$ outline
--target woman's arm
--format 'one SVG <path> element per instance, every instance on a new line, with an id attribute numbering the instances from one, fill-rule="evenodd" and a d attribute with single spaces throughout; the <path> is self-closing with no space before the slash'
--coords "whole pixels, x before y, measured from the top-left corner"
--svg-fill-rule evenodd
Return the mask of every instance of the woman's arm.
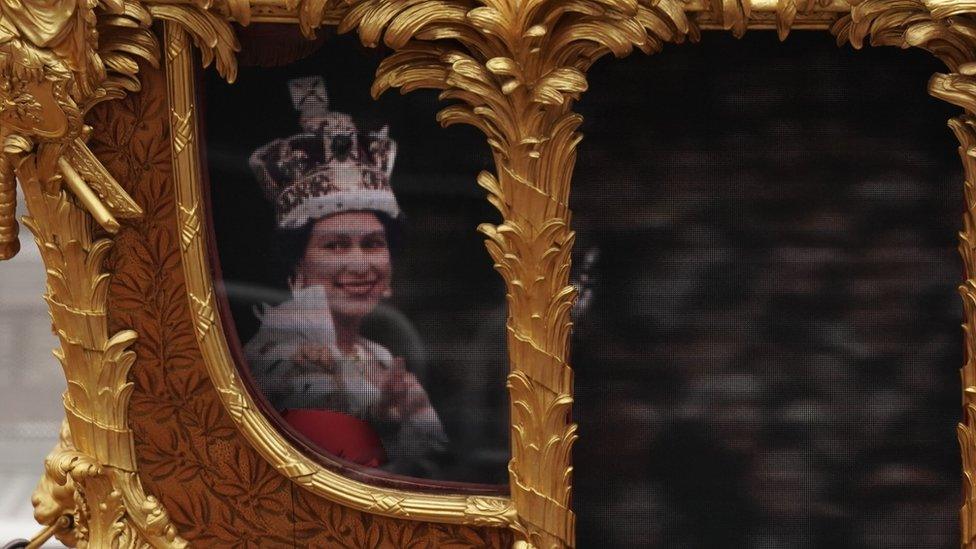
<path id="1" fill-rule="evenodd" d="M 343 389 L 329 370 L 319 359 L 322 353 L 306 345 L 299 337 L 291 337 L 279 331 L 263 330 L 245 346 L 245 353 L 252 376 L 261 393 L 267 398 L 276 410 L 320 408 L 333 409 L 338 402 Z"/>
<path id="2" fill-rule="evenodd" d="M 428 478 L 437 477 L 448 448 L 448 440 L 438 415 L 430 402 L 427 394 L 414 374 L 406 370 L 402 359 L 394 359 L 381 386 L 380 415 L 390 427 L 388 436 L 384 437 L 390 462 L 381 468 L 394 473 Z"/>

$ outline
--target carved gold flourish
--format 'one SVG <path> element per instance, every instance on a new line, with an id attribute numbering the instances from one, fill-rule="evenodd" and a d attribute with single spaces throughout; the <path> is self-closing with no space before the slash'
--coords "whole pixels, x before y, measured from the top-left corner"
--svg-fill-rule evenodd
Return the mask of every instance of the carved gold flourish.
<path id="1" fill-rule="evenodd" d="M 36 154 L 21 154 L 14 165 L 18 179 L 22 182 L 29 214 L 23 219 L 38 244 L 48 277 L 45 295 L 61 346 L 55 353 L 63 368 L 68 387 L 63 396 L 66 419 L 61 445 L 46 460 L 46 475 L 35 497 L 37 519 L 50 525 L 62 514 L 74 515 L 77 528 L 61 537 L 65 542 L 129 546 L 142 544 L 184 546 L 164 511 L 153 497 L 146 495 L 135 472 L 132 436 L 126 421 L 132 384 L 125 379 L 136 357 L 128 348 L 137 336 L 130 330 L 107 334 L 105 298 L 109 276 L 102 271 L 102 260 L 112 241 L 96 236 L 94 219 L 66 192 L 53 150 L 42 144 Z"/>
<path id="2" fill-rule="evenodd" d="M 976 157 L 976 129 L 972 126 L 976 122 L 970 115 L 951 120 L 950 125 L 960 142 L 959 152 L 964 166 L 965 176 L 964 190 L 966 202 L 966 209 L 963 215 L 963 228 L 960 233 L 960 251 L 966 272 L 966 280 L 959 288 L 963 303 L 965 321 L 963 325 L 965 344 L 965 362 L 962 369 L 964 407 L 963 421 L 956 427 L 962 455 L 963 477 L 963 502 L 960 514 L 960 528 L 964 546 L 971 546 L 976 535 L 976 482 L 972 473 L 976 470 L 976 335 L 972 332 L 976 324 L 976 240 L 976 228 L 974 224 L 976 212 Z"/>
<path id="3" fill-rule="evenodd" d="M 441 124 L 467 123 L 485 133 L 498 171 L 497 177 L 484 171 L 477 179 L 504 220 L 500 225 L 481 225 L 489 252 L 506 282 L 509 308 L 508 333 L 511 372 L 508 379 L 512 411 L 512 459 L 509 465 L 512 498 L 518 517 L 518 544 L 527 547 L 563 547 L 575 544 L 575 517 L 570 509 L 571 477 L 570 452 L 577 433 L 570 416 L 572 401 L 572 372 L 567 363 L 571 307 L 576 291 L 567 283 L 573 234 L 569 227 L 568 195 L 581 118 L 572 112 L 572 104 L 586 88 L 585 72 L 596 59 L 610 53 L 620 57 L 638 48 L 646 52 L 659 51 L 665 42 L 679 42 L 698 33 L 677 2 L 670 0 L 651 1 L 547 0 L 424 1 L 396 6 L 380 0 L 367 0 L 356 4 L 339 22 L 339 32 L 356 29 L 364 45 L 383 43 L 395 51 L 380 64 L 372 91 L 375 96 L 394 86 L 405 92 L 420 88 L 442 89 L 440 98 L 455 102 L 438 113 Z"/>
<path id="4" fill-rule="evenodd" d="M 845 13 L 831 28 L 841 43 L 921 47 L 941 58 L 952 72 L 932 78 L 930 92 L 967 110 L 952 122 L 966 170 L 966 211 L 960 247 L 967 272 L 961 291 L 965 309 L 964 421 L 959 425 L 966 489 L 962 518 L 964 546 L 976 539 L 976 335 L 976 190 L 976 65 L 976 3 L 966 0 L 778 0 L 478 0 L 313 0 L 184 2 L 173 0 L 28 1 L 0 0 L 0 260 L 17 252 L 14 176 L 21 181 L 30 214 L 25 221 L 40 248 L 48 271 L 47 299 L 62 347 L 58 352 L 69 384 L 64 397 L 67 420 L 62 442 L 47 460 L 47 472 L 35 496 L 37 518 L 48 525 L 65 513 L 75 516 L 76 529 L 61 536 L 66 543 L 122 546 L 183 544 L 158 502 L 140 487 L 127 421 L 132 330 L 109 334 L 105 322 L 105 285 L 101 259 L 112 241 L 99 237 L 99 227 L 111 233 L 125 219 L 139 215 L 139 209 L 86 149 L 84 115 L 95 103 L 139 89 L 138 62 L 157 63 L 158 45 L 149 27 L 154 19 L 167 21 L 167 54 L 182 80 L 171 81 L 174 137 L 186 139 L 174 148 L 181 213 L 186 214 L 181 235 L 189 289 L 203 306 L 190 307 L 207 328 L 198 332 L 213 378 L 229 411 L 266 459 L 299 484 L 357 509 L 430 520 L 512 526 L 520 535 L 520 547 L 558 547 L 574 545 L 574 519 L 570 509 L 570 450 L 576 434 L 570 419 L 572 373 L 566 361 L 573 289 L 567 284 L 572 234 L 567 202 L 580 122 L 571 105 L 586 88 L 585 71 L 602 54 L 626 55 L 635 47 L 648 52 L 698 35 L 698 28 L 727 28 L 739 37 L 747 28 L 775 28 L 783 39 L 791 28 L 823 28 Z M 189 90 L 188 40 L 230 81 L 236 76 L 237 42 L 229 20 L 297 22 L 308 35 L 328 23 L 357 32 L 365 45 L 385 44 L 395 51 L 382 64 L 373 90 L 435 88 L 452 104 L 439 114 L 442 124 L 469 123 L 486 133 L 498 174 L 481 173 L 479 181 L 503 216 L 503 223 L 480 228 L 508 288 L 513 432 L 512 499 L 411 494 L 365 486 L 328 473 L 293 450 L 266 422 L 236 379 L 210 300 L 212 293 L 196 216 L 198 163 L 186 132 L 193 122 Z M 27 25 L 41 14 L 42 28 Z"/>
<path id="5" fill-rule="evenodd" d="M 46 299 L 61 347 L 54 352 L 63 367 L 68 386 L 63 396 L 66 420 L 61 443 L 46 460 L 46 473 L 33 497 L 38 521 L 51 526 L 63 515 L 73 516 L 73 529 L 58 536 L 68 544 L 121 547 L 185 545 L 157 500 L 145 492 L 137 475 L 132 435 L 127 422 L 131 383 L 126 380 L 136 356 L 128 349 L 138 335 L 131 330 L 108 333 L 106 299 L 109 275 L 103 271 L 102 262 L 113 241 L 100 235 L 100 229 L 115 234 L 123 220 L 141 216 L 141 209 L 88 149 L 84 116 L 94 104 L 139 90 L 139 63 L 158 64 L 158 42 L 149 27 L 154 17 L 185 23 L 204 52 L 205 62 L 216 57 L 218 68 L 232 78 L 234 39 L 228 23 L 198 5 L 149 6 L 134 0 L 27 2 L 0 0 L 0 260 L 13 256 L 19 248 L 15 218 L 15 181 L 20 181 L 30 215 L 23 219 L 39 247 L 47 271 Z"/>
<path id="6" fill-rule="evenodd" d="M 88 514 L 87 505 L 81 494 L 75 487 L 75 480 L 66 471 L 74 470 L 75 465 L 80 465 L 83 459 L 74 459 L 76 454 L 66 419 L 63 423 L 58 443 L 45 460 L 46 473 L 40 480 L 32 497 L 35 519 L 42 524 L 53 524 L 61 515 L 70 514 L 76 524 L 75 528 L 61 534 L 57 538 L 68 546 L 77 546 L 80 541 L 88 539 Z"/>

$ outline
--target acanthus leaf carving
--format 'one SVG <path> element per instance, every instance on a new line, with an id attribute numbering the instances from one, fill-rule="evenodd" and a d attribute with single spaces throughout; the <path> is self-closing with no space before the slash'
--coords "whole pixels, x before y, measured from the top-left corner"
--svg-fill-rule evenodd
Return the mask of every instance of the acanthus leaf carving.
<path id="1" fill-rule="evenodd" d="M 185 546 L 164 510 L 153 496 L 146 494 L 136 473 L 133 439 L 126 420 L 132 385 L 126 377 L 136 357 L 128 348 L 138 335 L 130 330 L 108 334 L 105 310 L 108 276 L 100 265 L 112 240 L 97 237 L 94 221 L 111 234 L 119 229 L 121 220 L 138 218 L 143 212 L 88 148 L 84 115 L 96 104 L 140 90 L 139 63 L 158 67 L 159 44 L 150 27 L 154 18 L 174 20 L 186 25 L 207 59 L 215 58 L 219 69 L 231 79 L 236 69 L 233 54 L 236 42 L 229 23 L 200 6 L 155 6 L 135 0 L 63 1 L 49 3 L 2 1 L 0 5 L 0 216 L 0 260 L 13 256 L 19 248 L 18 226 L 15 220 L 16 180 L 21 182 L 30 215 L 24 220 L 39 245 L 48 275 L 47 300 L 61 345 L 55 353 L 64 368 L 68 388 L 64 395 L 67 428 L 61 444 L 49 457 L 47 472 L 34 498 L 38 520 L 51 526 L 64 515 L 72 516 L 72 532 L 59 534 L 65 543 L 121 546 Z"/>
<path id="2" fill-rule="evenodd" d="M 161 3 L 148 3 L 149 11 L 153 18 L 176 23 L 185 29 L 201 53 L 203 66 L 206 67 L 215 62 L 218 73 L 231 83 L 236 79 L 237 71 L 236 53 L 240 50 L 240 45 L 231 25 L 225 18 L 211 10 L 201 8 L 197 4 Z"/>
<path id="3" fill-rule="evenodd" d="M 795 0 L 778 0 L 776 7 L 776 22 L 777 34 L 780 40 L 785 40 L 788 35 L 797 14 L 797 6 Z"/>
<path id="4" fill-rule="evenodd" d="M 972 333 L 976 325 L 976 226 L 976 145 L 976 118 L 971 110 L 965 115 L 951 119 L 948 124 L 960 143 L 959 154 L 964 170 L 964 187 L 965 209 L 963 213 L 963 227 L 959 234 L 959 250 L 962 260 L 966 279 L 958 288 L 963 304 L 963 331 L 965 354 L 965 361 L 961 369 L 961 377 L 963 392 L 963 418 L 956 428 L 962 457 L 963 477 L 963 498 L 960 514 L 960 528 L 963 547 L 972 547 L 976 541 L 976 468 L 976 437 L 974 433 L 976 429 L 976 334 Z M 973 96 L 967 99 L 952 87 L 953 75 L 936 75 L 930 87 L 933 94 L 955 104 L 972 104 Z"/>
<path id="5" fill-rule="evenodd" d="M 441 89 L 440 98 L 452 102 L 437 115 L 441 124 L 468 123 L 484 132 L 498 171 L 497 175 L 484 172 L 477 179 L 504 220 L 500 225 L 481 225 L 489 252 L 507 285 L 509 310 L 508 335 L 511 370 L 509 381 L 513 421 L 512 458 L 509 468 L 519 544 L 528 548 L 574 546 L 574 516 L 570 509 L 571 477 L 570 454 L 577 430 L 571 420 L 572 376 L 567 359 L 574 288 L 568 284 L 570 253 L 574 238 L 569 222 L 568 193 L 582 119 L 571 111 L 573 103 L 587 88 L 585 72 L 595 60 L 609 53 L 621 58 L 636 48 L 646 52 L 660 51 L 664 43 L 697 38 L 697 31 L 678 4 L 669 0 L 646 2 L 633 0 L 562 2 L 551 0 L 428 1 L 411 3 L 398 10 L 382 0 L 366 0 L 355 5 L 343 18 L 339 31 L 355 29 L 366 46 L 382 43 L 396 50 L 381 63 L 373 89 L 374 97 L 393 86 L 405 91 L 421 88 Z"/>
<path id="6" fill-rule="evenodd" d="M 386 44 L 395 51 L 382 62 L 373 90 L 433 88 L 452 104 L 438 114 L 441 124 L 467 123 L 484 132 L 496 162 L 496 174 L 482 173 L 478 180 L 504 218 L 500 225 L 482 225 L 488 249 L 507 285 L 510 309 L 509 336 L 513 371 L 509 378 L 514 422 L 511 470 L 514 511 L 514 526 L 523 548 L 573 545 L 569 455 L 577 433 L 570 419 L 572 374 L 566 361 L 574 290 L 568 283 L 569 254 L 574 240 L 567 200 L 581 121 L 571 107 L 587 87 L 585 72 L 599 56 L 659 51 L 666 43 L 698 38 L 698 27 L 686 14 L 687 4 L 674 0 L 480 0 L 423 0 L 395 3 L 385 0 L 284 0 L 280 8 L 291 13 L 308 36 L 323 24 L 338 24 L 340 32 L 355 30 L 366 45 Z M 134 544 L 142 540 L 174 546 L 182 543 L 157 501 L 139 486 L 125 419 L 129 390 L 124 375 L 132 365 L 132 332 L 107 333 L 104 316 L 105 275 L 99 266 L 109 240 L 94 238 L 93 218 L 110 231 L 123 219 L 139 216 L 139 208 L 86 149 L 84 115 L 95 103 L 139 90 L 139 63 L 158 64 L 159 46 L 149 27 L 154 18 L 180 24 L 201 51 L 205 66 L 213 62 L 229 81 L 236 76 L 235 52 L 240 50 L 229 19 L 247 25 L 258 9 L 248 1 L 188 2 L 112 0 L 84 3 L 67 0 L 69 17 L 53 16 L 44 28 L 31 28 L 21 3 L 0 1 L 0 81 L 0 259 L 16 254 L 15 173 L 24 186 L 31 215 L 27 220 L 51 272 L 48 299 L 63 344 L 59 355 L 70 383 L 64 399 L 74 442 L 55 453 L 38 508 L 42 522 L 64 511 L 76 515 L 75 543 L 92 536 Z M 967 210 L 960 244 L 969 280 L 960 288 L 966 308 L 967 363 L 963 369 L 966 399 L 976 393 L 973 333 L 976 297 L 974 154 L 976 4 L 967 0 L 862 0 L 832 27 L 840 43 L 920 47 L 943 59 L 951 73 L 932 77 L 931 93 L 969 111 L 951 124 L 960 140 L 966 173 Z M 968 404 L 959 432 L 968 482 L 963 530 L 965 544 L 973 539 L 972 458 L 976 408 Z M 740 37 L 756 13 L 750 0 L 713 0 L 716 21 Z M 813 8 L 811 0 L 800 10 L 795 0 L 777 0 L 773 20 L 782 39 L 799 16 Z M 202 337 L 214 323 L 210 296 L 195 299 Z M 194 240 L 200 227 L 194 206 L 183 229 L 184 247 Z M 106 509 L 85 509 L 81 492 L 100 495 Z M 166 55 L 174 59 L 185 45 L 173 40 Z M 82 371 L 99 374 L 95 385 L 79 377 Z M 485 505 L 472 501 L 471 512 L 484 517 Z M 836 2 L 821 0 L 816 5 L 836 12 Z M 82 279 L 64 274 L 72 268 L 87 273 Z M 58 501 L 52 512 L 40 512 L 51 501 Z"/>
<path id="7" fill-rule="evenodd" d="M 28 5 L 18 2 L 0 2 L 0 20 L 4 23 L 0 38 L 0 141 L 6 145 L 0 162 L 0 259 L 10 258 L 19 248 L 15 215 L 16 193 L 6 143 L 11 139 L 21 138 L 56 146 L 63 158 L 62 172 L 70 189 L 104 228 L 112 232 L 118 225 L 108 210 L 122 210 L 120 217 L 138 216 L 138 208 L 87 150 L 84 143 L 88 131 L 83 122 L 84 116 L 97 102 L 118 98 L 140 89 L 138 74 L 140 61 L 158 67 L 159 44 L 150 27 L 154 19 L 169 20 L 185 26 L 201 51 L 205 66 L 215 60 L 219 71 L 232 81 L 236 75 L 235 53 L 239 46 L 229 22 L 206 7 L 195 4 L 141 2 L 137 0 L 100 0 L 92 3 L 66 0 L 49 5 Z M 96 192 L 106 204 L 94 200 Z"/>
<path id="8" fill-rule="evenodd" d="M 47 473 L 35 495 L 37 518 L 49 524 L 66 514 L 73 516 L 74 532 L 62 536 L 78 543 L 108 543 L 124 547 L 148 544 L 181 547 L 186 543 L 177 535 L 167 515 L 143 489 L 137 476 L 132 436 L 126 420 L 132 385 L 126 378 L 136 356 L 129 348 L 138 335 L 130 329 L 109 334 L 106 319 L 106 296 L 108 276 L 102 269 L 103 259 L 112 241 L 98 237 L 92 216 L 61 186 L 60 151 L 41 144 L 38 152 L 17 157 L 16 175 L 23 185 L 29 215 L 23 219 L 38 243 L 48 276 L 46 297 L 61 345 L 54 353 L 62 364 L 68 387 L 63 397 L 66 419 L 62 443 L 47 459 Z"/>

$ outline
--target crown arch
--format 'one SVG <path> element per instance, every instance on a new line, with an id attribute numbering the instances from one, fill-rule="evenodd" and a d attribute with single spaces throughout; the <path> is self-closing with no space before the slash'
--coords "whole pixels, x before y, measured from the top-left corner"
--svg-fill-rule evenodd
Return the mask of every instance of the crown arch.
<path id="1" fill-rule="evenodd" d="M 442 124 L 468 123 L 486 134 L 496 171 L 477 177 L 504 221 L 479 228 L 508 290 L 512 459 L 509 465 L 511 499 L 411 496 L 324 476 L 273 437 L 255 447 L 279 472 L 316 493 L 366 513 L 439 522 L 511 528 L 517 547 L 573 547 L 571 448 L 577 433 L 571 419 L 572 371 L 568 359 L 571 307 L 576 293 L 568 278 L 573 235 L 568 199 L 581 122 L 572 105 L 586 89 L 586 71 L 600 56 L 658 52 L 665 44 L 696 39 L 702 29 L 722 28 L 740 36 L 750 28 L 775 29 L 782 39 L 793 29 L 830 29 L 841 43 L 922 47 L 945 62 L 949 72 L 932 76 L 930 93 L 966 110 L 949 124 L 959 140 L 966 177 L 966 209 L 960 243 L 967 278 L 960 287 L 965 311 L 964 417 L 958 429 L 965 476 L 961 542 L 968 547 L 976 535 L 976 489 L 971 481 L 976 454 L 976 335 L 976 160 L 976 5 L 950 0 L 768 0 L 584 0 L 568 3 L 562 0 L 426 0 L 398 3 L 389 0 L 268 2 L 229 0 L 211 3 L 121 0 L 86 3 L 65 0 L 52 6 L 0 1 L 0 72 L 6 79 L 0 107 L 0 259 L 17 253 L 14 188 L 19 180 L 29 208 L 25 223 L 34 235 L 48 271 L 47 299 L 61 345 L 57 353 L 69 385 L 64 397 L 66 424 L 61 444 L 47 460 L 47 472 L 35 496 L 36 518 L 49 525 L 70 514 L 74 526 L 60 535 L 68 543 L 170 546 L 186 545 L 164 506 L 142 486 L 130 424 L 131 370 L 139 359 L 130 349 L 140 334 L 134 329 L 109 330 L 105 256 L 120 228 L 144 215 L 147 205 L 136 202 L 89 148 L 88 114 L 96 104 L 140 92 L 140 67 L 158 67 L 164 57 L 169 72 L 169 110 L 181 253 L 188 270 L 187 303 L 202 353 L 224 354 L 201 258 L 199 195 L 178 181 L 190 181 L 196 168 L 194 99 L 185 92 L 192 75 L 190 43 L 231 82 L 235 78 L 238 43 L 233 25 L 260 22 L 296 23 L 309 38 L 324 24 L 357 34 L 366 46 L 383 45 L 392 50 L 379 67 L 372 92 L 436 88 L 448 104 L 437 117 Z M 227 413 L 251 442 L 268 435 L 231 374 L 210 370 Z M 164 41 L 150 28 L 154 20 L 166 22 Z"/>

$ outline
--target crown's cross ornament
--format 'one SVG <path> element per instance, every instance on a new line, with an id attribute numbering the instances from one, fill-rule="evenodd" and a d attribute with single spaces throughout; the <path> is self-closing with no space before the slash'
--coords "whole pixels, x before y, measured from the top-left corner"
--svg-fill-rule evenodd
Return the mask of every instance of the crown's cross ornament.
<path id="1" fill-rule="evenodd" d="M 293 106 L 301 114 L 300 123 L 305 132 L 315 132 L 318 121 L 324 121 L 330 113 L 328 96 L 323 79 L 316 76 L 297 78 L 289 81 L 288 86 Z M 334 114 L 342 116 L 339 112 Z"/>

